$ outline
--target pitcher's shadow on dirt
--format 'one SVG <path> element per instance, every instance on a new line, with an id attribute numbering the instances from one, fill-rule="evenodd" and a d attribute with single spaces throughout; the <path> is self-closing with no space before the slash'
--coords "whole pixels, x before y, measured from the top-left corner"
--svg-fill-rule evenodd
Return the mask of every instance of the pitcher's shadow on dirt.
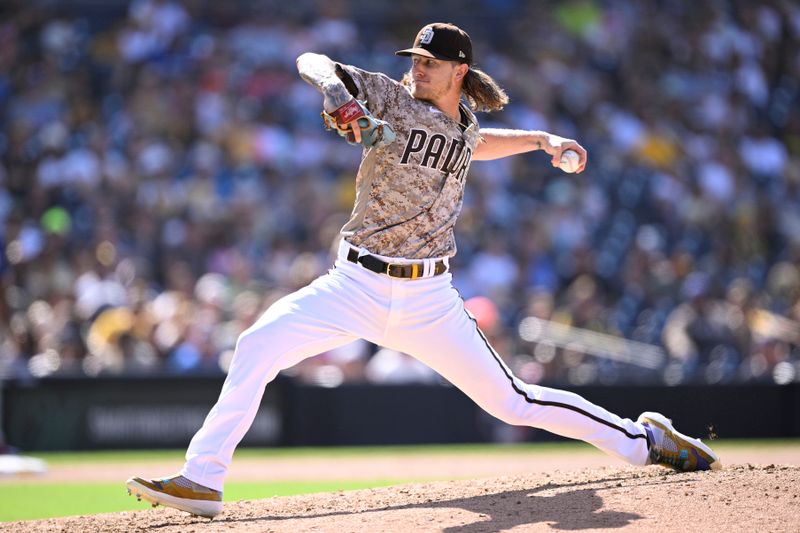
<path id="1" fill-rule="evenodd" d="M 644 517 L 636 514 L 603 509 L 603 500 L 594 488 L 581 488 L 546 496 L 534 494 L 542 488 L 536 488 L 532 490 L 521 490 L 436 503 L 428 503 L 426 507 L 458 507 L 474 513 L 490 516 L 490 520 L 479 520 L 465 525 L 443 528 L 444 533 L 487 533 L 510 529 L 522 525 L 532 525 L 538 523 L 548 523 L 555 530 L 610 529 L 623 527 Z"/>

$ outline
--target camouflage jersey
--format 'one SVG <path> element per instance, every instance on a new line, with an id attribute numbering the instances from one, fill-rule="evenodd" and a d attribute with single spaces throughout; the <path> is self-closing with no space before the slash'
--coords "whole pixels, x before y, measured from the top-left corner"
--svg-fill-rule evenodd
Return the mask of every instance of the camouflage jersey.
<path id="1" fill-rule="evenodd" d="M 375 117 L 387 121 L 396 134 L 396 140 L 388 146 L 364 150 L 356 179 L 356 200 L 350 219 L 341 230 L 342 235 L 352 244 L 384 256 L 417 259 L 452 256 L 456 253 L 454 226 L 462 206 L 464 186 L 472 155 L 479 138 L 479 126 L 474 115 L 462 103 L 460 123 L 456 121 L 430 103 L 413 98 L 405 86 L 383 74 L 367 72 L 351 66 L 340 65 L 354 82 L 349 84 L 350 93 L 358 91 L 357 98 L 366 101 L 366 106 Z"/>

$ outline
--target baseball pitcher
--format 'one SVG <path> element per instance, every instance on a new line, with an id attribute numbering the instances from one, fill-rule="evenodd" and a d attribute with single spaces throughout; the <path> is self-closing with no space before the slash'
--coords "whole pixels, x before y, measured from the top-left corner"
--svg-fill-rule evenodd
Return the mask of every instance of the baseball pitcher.
<path id="1" fill-rule="evenodd" d="M 481 128 L 473 112 L 500 110 L 508 101 L 506 95 L 490 76 L 473 67 L 473 50 L 468 34 L 452 24 L 434 23 L 421 28 L 411 48 L 396 53 L 410 58 L 410 69 L 401 81 L 336 62 L 323 55 L 305 53 L 296 60 L 300 76 L 323 94 L 323 123 L 352 144 L 362 145 L 362 158 L 355 182 L 357 193 L 352 213 L 343 228 L 335 266 L 308 286 L 276 302 L 240 337 L 221 395 L 188 447 L 185 465 L 176 476 L 151 480 L 135 477 L 127 481 L 128 489 L 140 498 L 211 518 L 221 511 L 224 480 L 235 448 L 253 422 L 266 385 L 281 371 L 315 355 L 359 338 L 412 355 L 430 366 L 489 413 L 510 424 L 531 426 L 586 442 L 633 465 L 661 464 L 684 472 L 722 467 L 718 457 L 704 443 L 676 432 L 669 419 L 657 413 L 644 413 L 635 421 L 619 417 L 573 393 L 528 384 L 515 377 L 478 328 L 453 285 L 448 260 L 457 252 L 454 231 L 472 161 L 493 159 L 543 149 L 558 167 L 566 150 L 578 153 L 577 173 L 585 170 L 587 152 L 575 141 L 545 132 Z"/>

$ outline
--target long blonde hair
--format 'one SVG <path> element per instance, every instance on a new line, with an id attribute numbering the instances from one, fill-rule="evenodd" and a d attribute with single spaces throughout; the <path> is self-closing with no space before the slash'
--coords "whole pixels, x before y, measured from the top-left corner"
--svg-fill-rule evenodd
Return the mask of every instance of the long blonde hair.
<path id="1" fill-rule="evenodd" d="M 494 79 L 484 72 L 478 69 L 470 67 L 467 72 L 462 83 L 462 93 L 471 109 L 476 112 L 482 112 L 499 111 L 510 101 L 504 89 L 500 87 Z M 412 79 L 410 71 L 405 73 L 401 81 L 402 84 L 408 86 Z"/>

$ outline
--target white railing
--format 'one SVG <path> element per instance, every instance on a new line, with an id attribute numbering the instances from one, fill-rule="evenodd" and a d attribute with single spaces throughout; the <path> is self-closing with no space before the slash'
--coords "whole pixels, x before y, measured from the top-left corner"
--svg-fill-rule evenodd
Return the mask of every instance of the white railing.
<path id="1" fill-rule="evenodd" d="M 666 351 L 660 346 L 644 343 L 623 338 L 533 317 L 527 317 L 521 321 L 519 328 L 519 335 L 524 341 L 536 343 L 549 343 L 558 347 L 580 351 L 598 357 L 651 369 L 661 368 L 665 364 L 667 357 Z"/>

